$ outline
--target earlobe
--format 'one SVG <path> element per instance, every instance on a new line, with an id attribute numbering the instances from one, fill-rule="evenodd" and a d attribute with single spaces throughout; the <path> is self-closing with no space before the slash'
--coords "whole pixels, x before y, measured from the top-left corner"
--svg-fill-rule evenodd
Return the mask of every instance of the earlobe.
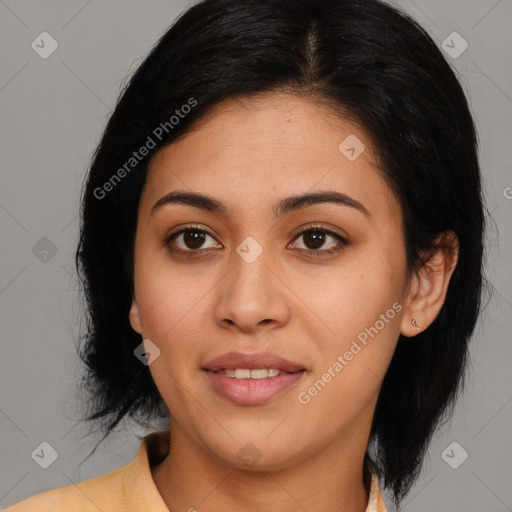
<path id="1" fill-rule="evenodd" d="M 453 231 L 447 231 L 438 236 L 435 242 L 435 248 L 423 265 L 411 276 L 409 291 L 401 327 L 401 334 L 406 337 L 412 337 L 425 330 L 436 318 L 444 303 L 451 277 L 457 265 L 459 244 L 457 237 Z"/>
<path id="2" fill-rule="evenodd" d="M 140 314 L 138 306 L 135 298 L 133 298 L 131 308 L 129 314 L 129 319 L 131 326 L 137 333 L 142 334 L 142 322 L 140 318 Z"/>

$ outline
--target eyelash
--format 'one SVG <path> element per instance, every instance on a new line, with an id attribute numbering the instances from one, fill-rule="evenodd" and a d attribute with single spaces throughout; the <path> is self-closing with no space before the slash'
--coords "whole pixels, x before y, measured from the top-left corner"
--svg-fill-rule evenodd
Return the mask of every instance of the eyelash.
<path id="1" fill-rule="evenodd" d="M 341 247 L 337 247 L 329 249 L 320 250 L 308 249 L 301 249 L 299 250 L 308 252 L 316 257 L 329 256 L 341 252 L 348 243 L 348 240 L 336 233 L 320 225 L 319 224 L 302 227 L 292 241 L 296 240 L 305 233 L 314 231 L 323 233 L 331 236 L 335 238 L 341 243 Z M 170 248 L 172 240 L 183 233 L 194 231 L 205 233 L 214 238 L 216 237 L 207 230 L 195 225 L 189 225 L 165 237 L 163 241 L 163 246 L 169 248 L 172 252 L 192 258 L 200 256 L 203 252 L 211 252 L 211 250 L 189 250 L 185 251 L 180 249 Z"/>

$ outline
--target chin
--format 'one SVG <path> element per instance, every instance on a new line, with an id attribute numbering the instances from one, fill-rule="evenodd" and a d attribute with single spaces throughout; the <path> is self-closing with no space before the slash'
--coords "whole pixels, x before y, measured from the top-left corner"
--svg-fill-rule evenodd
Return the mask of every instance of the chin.
<path id="1" fill-rule="evenodd" d="M 207 443 L 209 451 L 213 454 L 216 459 L 226 465 L 238 470 L 245 470 L 257 472 L 262 471 L 273 471 L 285 469 L 297 463 L 301 455 L 306 450 L 299 450 L 297 444 L 296 440 L 292 443 L 288 442 L 281 436 L 270 440 L 267 433 L 260 437 L 256 436 L 248 436 L 247 433 L 239 437 L 237 436 L 231 438 L 227 444 Z M 290 435 L 287 440 L 291 439 Z"/>

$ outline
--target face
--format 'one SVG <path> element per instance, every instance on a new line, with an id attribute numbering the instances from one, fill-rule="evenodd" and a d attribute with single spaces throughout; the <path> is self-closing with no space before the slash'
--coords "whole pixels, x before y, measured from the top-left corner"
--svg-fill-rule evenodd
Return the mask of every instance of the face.
<path id="1" fill-rule="evenodd" d="M 249 455 L 265 470 L 283 468 L 322 453 L 350 453 L 349 446 L 366 446 L 378 393 L 400 333 L 408 287 L 401 205 L 376 168 L 372 143 L 361 128 L 343 119 L 324 106 L 282 92 L 264 96 L 224 100 L 188 134 L 154 155 L 139 205 L 134 258 L 135 291 L 130 317 L 131 325 L 142 337 L 150 354 L 157 346 L 159 353 L 149 366 L 153 379 L 169 409 L 172 429 L 180 432 L 192 444 L 227 465 L 243 467 Z M 186 194 L 200 194 L 215 200 L 202 206 L 199 201 L 173 199 L 169 194 L 179 192 Z M 313 194 L 325 194 L 309 200 L 284 200 Z"/>

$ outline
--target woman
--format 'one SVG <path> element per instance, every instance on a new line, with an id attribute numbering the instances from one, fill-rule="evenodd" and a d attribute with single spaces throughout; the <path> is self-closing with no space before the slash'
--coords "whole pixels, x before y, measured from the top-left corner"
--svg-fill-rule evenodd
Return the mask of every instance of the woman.
<path id="1" fill-rule="evenodd" d="M 87 381 L 92 407 L 87 420 L 102 420 L 106 435 L 127 415 L 143 420 L 168 414 L 169 429 L 145 436 L 134 461 L 112 473 L 37 495 L 9 508 L 7 512 L 37 511 L 243 510 L 386 511 L 380 487 L 386 488 L 398 507 L 417 476 L 430 439 L 440 419 L 449 412 L 463 378 L 469 341 L 480 309 L 484 221 L 475 130 L 463 91 L 452 70 L 430 37 L 410 17 L 376 0 L 205 0 L 186 11 L 159 41 L 124 90 L 93 159 L 84 194 L 77 265 L 87 299 L 89 320 L 81 355 L 88 368 Z"/>

